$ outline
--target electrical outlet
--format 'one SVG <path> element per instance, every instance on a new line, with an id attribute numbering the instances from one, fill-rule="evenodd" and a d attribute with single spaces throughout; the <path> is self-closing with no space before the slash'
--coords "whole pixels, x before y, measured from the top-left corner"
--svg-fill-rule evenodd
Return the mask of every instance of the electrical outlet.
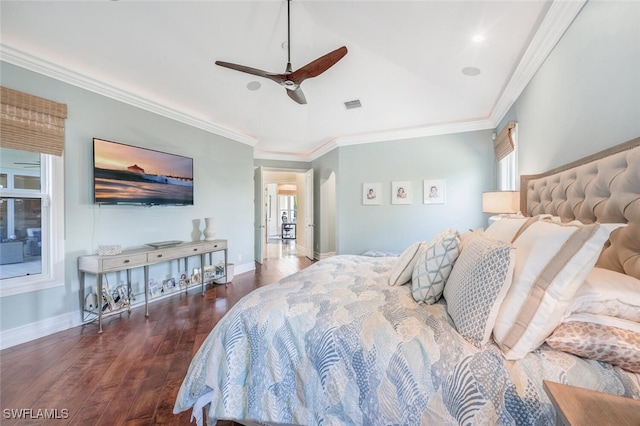
<path id="1" fill-rule="evenodd" d="M 241 255 L 243 254 L 239 254 L 238 256 L 238 260 L 239 262 L 242 261 L 243 256 Z"/>

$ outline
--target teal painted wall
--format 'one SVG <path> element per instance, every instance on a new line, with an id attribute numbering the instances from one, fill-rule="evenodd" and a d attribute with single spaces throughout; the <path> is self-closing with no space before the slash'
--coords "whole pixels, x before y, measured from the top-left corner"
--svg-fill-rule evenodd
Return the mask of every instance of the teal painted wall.
<path id="1" fill-rule="evenodd" d="M 249 146 L 154 114 L 6 63 L 1 63 L 2 86 L 7 87 L 67 104 L 68 110 L 64 151 L 65 175 L 65 282 L 63 286 L 36 292 L 0 298 L 0 330 L 5 330 L 79 311 L 80 306 L 77 256 L 96 253 L 99 244 L 120 244 L 124 248 L 139 246 L 149 242 L 168 240 L 192 241 L 195 221 L 202 221 L 198 229 L 204 229 L 203 217 L 215 217 L 216 237 L 228 239 L 230 261 L 239 264 L 248 263 L 253 267 L 253 149 Z M 195 205 L 182 207 L 95 206 L 92 200 L 92 137 L 96 137 L 183 155 L 194 158 Z M 167 272 L 162 265 L 152 270 L 151 276 L 163 278 Z M 132 279 L 140 285 L 143 280 L 140 272 Z"/>
<path id="2" fill-rule="evenodd" d="M 481 211 L 481 193 L 493 189 L 494 175 L 494 158 L 491 131 L 487 130 L 388 142 L 339 147 L 339 169 L 337 173 L 337 250 L 339 254 L 359 254 L 369 249 L 401 251 L 416 241 L 429 240 L 443 229 L 452 228 L 464 232 L 470 228 L 486 227 L 486 216 Z M 446 200 L 445 204 L 423 205 L 423 183 L 425 179 L 446 179 Z M 410 181 L 413 194 L 410 205 L 391 204 L 391 186 L 393 181 Z M 362 188 L 365 183 L 381 183 L 382 193 L 381 205 L 362 205 Z"/>
<path id="3" fill-rule="evenodd" d="M 600 151 L 612 146 L 640 136 L 640 1 L 592 1 L 587 3 L 516 102 L 514 107 L 519 125 L 519 173 L 524 174 L 533 174 L 545 171 Z"/>

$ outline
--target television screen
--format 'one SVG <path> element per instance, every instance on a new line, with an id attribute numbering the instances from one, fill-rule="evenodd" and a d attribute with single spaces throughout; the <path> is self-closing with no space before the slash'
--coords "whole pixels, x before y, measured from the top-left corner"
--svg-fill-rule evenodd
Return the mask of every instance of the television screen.
<path id="1" fill-rule="evenodd" d="M 186 157 L 94 138 L 93 142 L 94 162 L 94 203 L 99 204 L 173 205 L 193 205 L 193 159 Z"/>

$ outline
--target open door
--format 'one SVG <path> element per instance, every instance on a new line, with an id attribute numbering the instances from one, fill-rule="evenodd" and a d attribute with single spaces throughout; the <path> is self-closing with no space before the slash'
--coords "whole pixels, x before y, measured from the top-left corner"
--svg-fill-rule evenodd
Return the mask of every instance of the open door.
<path id="1" fill-rule="evenodd" d="M 261 264 L 263 263 L 266 227 L 265 202 L 263 183 L 263 169 L 261 165 L 254 170 L 254 255 L 255 261 Z"/>
<path id="2" fill-rule="evenodd" d="M 304 215 L 305 213 L 305 239 L 304 244 L 306 257 L 312 260 L 314 259 L 314 205 L 313 172 L 313 168 L 305 172 L 305 192 L 304 196 L 305 208 Z"/>

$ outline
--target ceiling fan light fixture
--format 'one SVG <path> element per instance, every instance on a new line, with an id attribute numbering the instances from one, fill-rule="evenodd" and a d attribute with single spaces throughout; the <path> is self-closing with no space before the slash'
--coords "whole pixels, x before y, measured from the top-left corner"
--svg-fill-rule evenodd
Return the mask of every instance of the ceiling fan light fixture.
<path id="1" fill-rule="evenodd" d="M 219 66 L 269 79 L 286 88 L 287 95 L 294 101 L 303 105 L 307 103 L 306 98 L 300 87 L 301 83 L 306 79 L 316 77 L 323 73 L 337 63 L 341 58 L 345 56 L 348 50 L 343 46 L 318 58 L 302 67 L 294 71 L 291 64 L 290 45 L 290 21 L 289 4 L 291 0 L 287 0 L 287 29 L 288 34 L 286 46 L 287 48 L 287 64 L 285 74 L 277 74 L 268 72 L 255 68 L 223 61 L 215 61 L 215 64 Z"/>

